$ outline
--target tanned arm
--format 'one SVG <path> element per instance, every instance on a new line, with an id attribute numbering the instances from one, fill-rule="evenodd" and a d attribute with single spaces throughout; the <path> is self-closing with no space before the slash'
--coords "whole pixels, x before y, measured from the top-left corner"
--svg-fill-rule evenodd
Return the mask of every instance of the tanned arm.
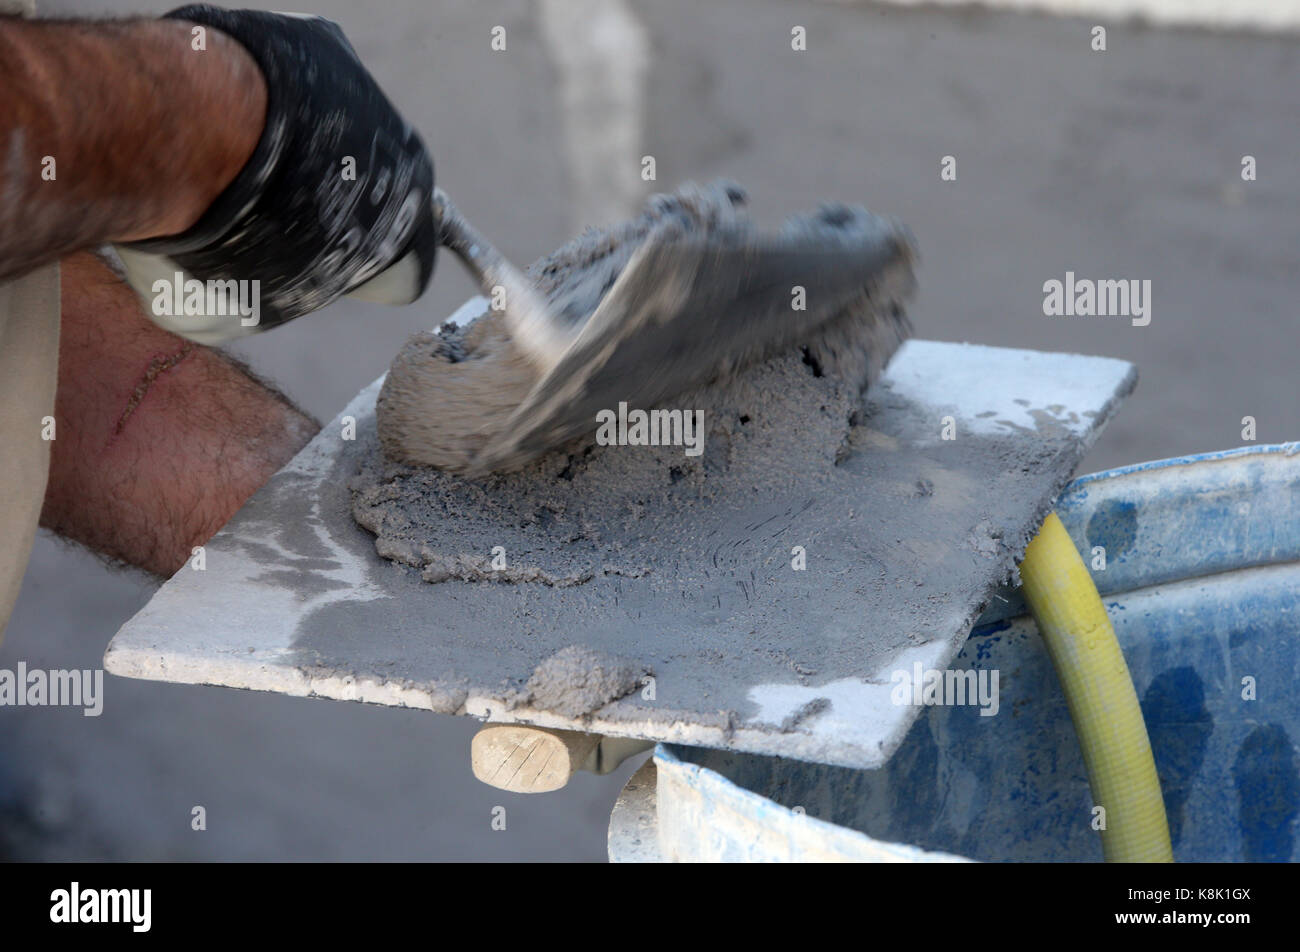
<path id="1" fill-rule="evenodd" d="M 392 302 L 404 304 L 423 291 L 432 272 L 437 242 L 432 158 L 365 69 L 337 25 L 322 19 L 192 5 L 166 20 L 78 23 L 0 19 L 0 281 L 54 260 L 62 260 L 62 332 L 52 460 L 41 525 L 108 555 L 163 575 L 172 573 L 317 431 L 318 425 L 226 356 L 161 330 L 143 311 L 137 296 L 103 262 L 79 248 L 180 235 L 148 246 L 149 253 L 173 257 L 198 279 L 236 278 L 260 283 L 262 329 L 311 312 L 400 260 L 414 262 L 413 279 Z M 344 203 L 350 213 L 339 215 L 340 156 L 372 156 L 356 185 L 371 201 Z M 366 188 L 372 182 L 404 187 Z"/>
<path id="2" fill-rule="evenodd" d="M 136 296 L 97 256 L 80 252 L 62 261 L 62 323 L 52 459 L 41 525 L 106 555 L 164 576 L 172 575 L 248 498 L 310 440 L 320 426 L 218 351 L 193 344 L 154 325 L 143 312 Z"/>
<path id="3" fill-rule="evenodd" d="M 267 94 L 261 71 L 244 47 L 216 29 L 204 29 L 202 52 L 193 48 L 192 24 L 180 20 L 150 20 L 80 23 L 0 18 L 0 251 L 0 281 L 82 248 L 99 244 L 177 234 L 191 227 L 248 161 L 264 128 Z M 53 158 L 53 179 L 48 177 L 46 156 Z"/>

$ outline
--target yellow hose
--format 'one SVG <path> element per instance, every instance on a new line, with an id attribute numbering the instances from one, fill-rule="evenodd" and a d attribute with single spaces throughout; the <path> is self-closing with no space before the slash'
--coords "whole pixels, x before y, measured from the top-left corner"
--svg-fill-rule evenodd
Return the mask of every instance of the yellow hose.
<path id="1" fill-rule="evenodd" d="M 1113 629 L 1093 581 L 1059 518 L 1052 512 L 1028 547 L 1020 569 L 1024 596 L 1034 616 L 1063 689 L 1082 750 L 1095 806 L 1104 807 L 1103 852 L 1107 862 L 1173 862 L 1173 857 L 1164 806 L 1149 739 L 1133 683 Z"/>

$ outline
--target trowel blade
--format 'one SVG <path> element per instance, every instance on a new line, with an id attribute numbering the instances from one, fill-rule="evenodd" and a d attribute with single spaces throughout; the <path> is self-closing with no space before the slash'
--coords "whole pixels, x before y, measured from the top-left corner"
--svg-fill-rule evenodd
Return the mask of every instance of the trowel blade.
<path id="1" fill-rule="evenodd" d="M 863 297 L 897 271 L 910 272 L 914 252 L 910 233 L 902 226 L 858 208 L 835 206 L 769 236 L 703 237 L 663 228 L 647 237 L 559 362 L 538 382 L 499 436 L 484 446 L 473 468 L 482 472 L 515 466 L 597 427 L 597 413 L 627 403 L 630 408 L 647 409 L 815 337 L 855 305 L 852 320 L 891 320 L 860 305 Z"/>

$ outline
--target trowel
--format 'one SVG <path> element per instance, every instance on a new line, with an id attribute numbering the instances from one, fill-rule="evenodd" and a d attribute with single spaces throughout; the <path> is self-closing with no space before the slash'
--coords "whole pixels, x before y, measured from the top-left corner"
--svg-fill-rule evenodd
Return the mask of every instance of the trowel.
<path id="1" fill-rule="evenodd" d="M 908 325 L 900 308 L 873 309 L 871 295 L 887 281 L 912 285 L 913 242 L 905 227 L 856 207 L 828 204 L 768 235 L 757 231 L 741 211 L 745 195 L 737 185 L 722 183 L 709 187 L 689 186 L 672 196 L 656 196 L 661 214 L 609 287 L 578 303 L 549 301 L 530 275 L 518 270 L 467 222 L 440 188 L 433 197 L 442 243 L 464 263 L 502 318 L 511 341 L 536 372 L 531 390 L 506 418 L 484 419 L 472 451 L 459 458 L 445 451 L 465 420 L 447 420 L 446 380 L 422 367 L 403 375 L 396 364 L 381 399 L 380 427 L 387 452 L 405 461 L 441 466 L 472 476 L 514 468 L 594 428 L 598 411 L 625 403 L 643 409 L 837 330 L 853 336 L 855 351 L 871 353 L 880 368 L 907 335 Z M 458 397 L 478 389 L 495 392 L 490 381 L 459 386 Z M 455 413 L 478 416 L 473 407 L 460 406 Z M 482 361 L 482 375 L 494 372 L 489 361 Z"/>

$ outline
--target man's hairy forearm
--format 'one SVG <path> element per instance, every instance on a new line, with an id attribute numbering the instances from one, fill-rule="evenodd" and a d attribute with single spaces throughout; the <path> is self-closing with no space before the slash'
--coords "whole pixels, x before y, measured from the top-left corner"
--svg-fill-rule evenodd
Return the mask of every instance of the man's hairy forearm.
<path id="1" fill-rule="evenodd" d="M 104 554 L 161 575 L 172 575 L 190 556 L 192 547 L 203 543 L 319 429 L 316 423 L 217 351 L 188 342 L 153 325 L 142 312 L 136 297 L 96 256 L 81 252 L 62 261 L 62 324 L 52 460 L 41 525 Z"/>
<path id="2" fill-rule="evenodd" d="M 244 166 L 260 137 L 265 119 L 266 89 L 259 69 L 242 46 L 214 29 L 204 31 L 203 50 L 193 49 L 192 25 L 183 21 L 51 22 L 0 18 L 0 257 L 0 281 L 89 245 L 180 233 L 190 227 Z"/>

